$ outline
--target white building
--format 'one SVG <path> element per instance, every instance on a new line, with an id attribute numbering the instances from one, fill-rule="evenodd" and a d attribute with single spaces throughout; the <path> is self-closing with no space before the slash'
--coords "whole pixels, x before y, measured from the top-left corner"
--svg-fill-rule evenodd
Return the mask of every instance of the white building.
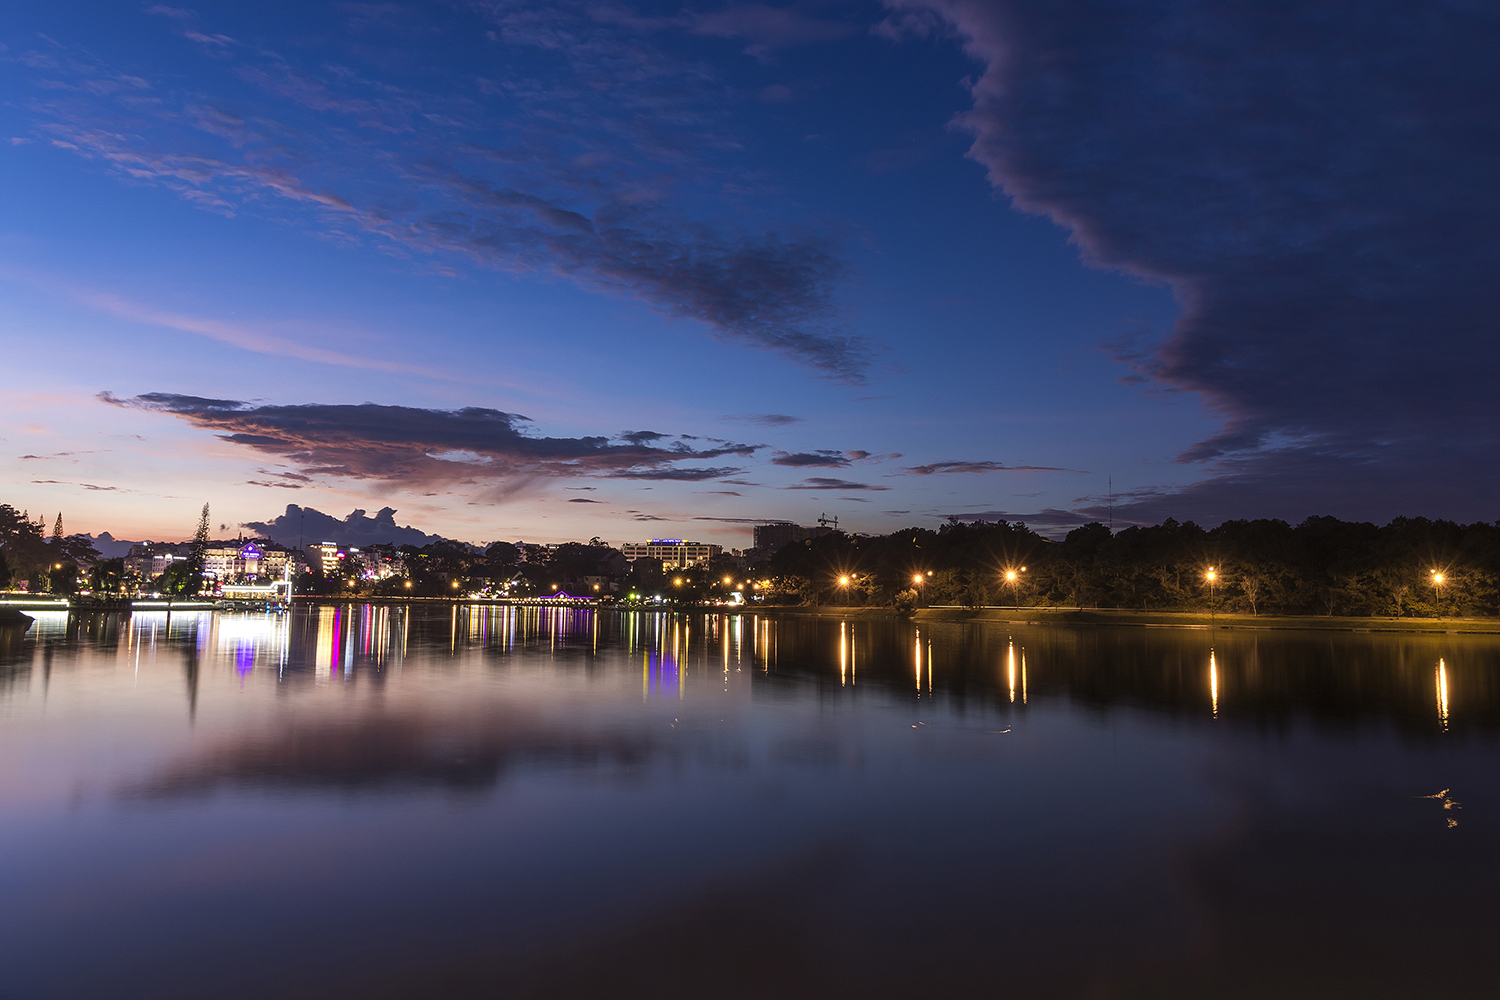
<path id="1" fill-rule="evenodd" d="M 722 553 L 722 546 L 675 539 L 655 539 L 641 543 L 622 543 L 620 550 L 625 559 L 630 563 L 641 557 L 660 559 L 665 568 L 683 568 L 708 562 Z"/>
<path id="2" fill-rule="evenodd" d="M 292 553 L 280 548 L 273 548 L 263 542 L 237 540 L 230 542 L 210 543 L 204 551 L 203 576 L 221 581 L 229 581 L 244 577 L 278 580 L 284 576 L 294 557 Z"/>

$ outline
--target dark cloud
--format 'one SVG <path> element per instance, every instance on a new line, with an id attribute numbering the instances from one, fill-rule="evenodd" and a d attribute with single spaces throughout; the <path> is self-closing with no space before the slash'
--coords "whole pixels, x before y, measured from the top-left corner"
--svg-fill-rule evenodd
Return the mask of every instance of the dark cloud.
<path id="1" fill-rule="evenodd" d="M 1211 525 L 1230 519 L 1249 517 L 1276 517 L 1295 523 L 1309 516 L 1327 515 L 1385 523 L 1395 517 L 1419 514 L 1467 520 L 1495 520 L 1500 484 L 1495 472 L 1495 455 L 1481 444 L 1443 449 L 1436 458 L 1419 443 L 1368 451 L 1362 455 L 1308 445 L 1225 458 L 1211 464 L 1213 475 L 1193 484 L 1121 492 L 1114 497 L 1113 516 L 1116 524 L 1156 524 L 1168 517 Z M 1112 511 L 1107 497 L 1083 498 L 1075 509 L 1095 520 L 1106 520 Z M 1439 472 L 1392 480 L 1392 467 L 1422 470 L 1435 462 Z M 1450 476 L 1440 475 L 1450 461 L 1458 472 Z"/>
<path id="2" fill-rule="evenodd" d="M 311 508 L 288 504 L 282 514 L 266 522 L 252 521 L 240 526 L 283 545 L 298 546 L 317 541 L 332 541 L 342 545 L 409 544 L 420 546 L 439 540 L 441 536 L 424 532 L 410 526 L 398 526 L 395 521 L 396 509 L 385 507 L 372 516 L 362 509 L 355 509 L 345 518 L 340 519 Z"/>
<path id="3" fill-rule="evenodd" d="M 889 487 L 866 484 L 833 478 L 819 477 L 812 477 L 804 480 L 802 484 L 783 487 L 784 489 L 799 490 L 816 490 L 883 491 L 891 489 Z"/>
<path id="4" fill-rule="evenodd" d="M 918 475 L 927 475 L 951 473 L 980 473 L 998 471 L 1078 471 L 1060 468 L 1029 466 L 1008 466 L 1000 462 L 986 461 L 946 461 L 906 468 L 904 471 Z"/>
<path id="5" fill-rule="evenodd" d="M 935 11 L 984 67 L 963 122 L 976 136 L 970 153 L 1021 209 L 1048 216 L 1068 229 L 1088 261 L 1171 286 L 1183 310 L 1174 330 L 1159 342 L 1117 346 L 1116 355 L 1157 386 L 1198 393 L 1224 428 L 1182 454 L 1183 462 L 1213 462 L 1211 481 L 1177 494 L 1177 512 L 1258 513 L 1289 490 L 1305 488 L 1301 509 L 1337 498 L 1353 516 L 1420 482 L 1428 492 L 1415 509 L 1462 517 L 1493 516 L 1493 503 L 1459 499 L 1494 496 L 1500 441 L 1500 392 L 1495 391 L 1500 244 L 1500 120 L 1491 111 L 1500 83 L 1500 21 L 1494 8 L 1455 0 L 1372 6 L 1351 1 L 1210 4 L 1081 0 L 1052 4 L 964 0 L 887 0 L 898 11 L 886 28 L 931 33 Z M 1366 491 L 1347 497 L 1356 480 Z"/>
<path id="6" fill-rule="evenodd" d="M 571 498 L 566 502 L 573 503 L 585 503 L 598 504 L 603 502 L 588 498 Z"/>
<path id="7" fill-rule="evenodd" d="M 164 412 L 216 433 L 221 439 L 303 464 L 301 475 L 321 475 L 401 481 L 409 484 L 461 480 L 490 480 L 536 476 L 590 475 L 636 479 L 678 479 L 692 481 L 739 472 L 733 467 L 677 469 L 674 462 L 753 454 L 755 446 L 726 443 L 705 450 L 678 445 L 668 449 L 633 443 L 617 444 L 604 437 L 560 438 L 534 437 L 524 433 L 527 417 L 474 406 L 454 411 L 372 404 L 346 405 L 305 404 L 255 406 L 237 401 L 153 392 L 123 400 L 103 392 L 99 398 L 113 405 Z"/>
<path id="8" fill-rule="evenodd" d="M 673 468 L 632 470 L 613 473 L 611 477 L 625 479 L 694 482 L 717 478 L 744 470 L 730 467 L 706 468 Z"/>
<path id="9" fill-rule="evenodd" d="M 802 467 L 842 468 L 850 465 L 850 458 L 843 452 L 835 450 L 820 450 L 812 453 L 790 453 L 783 451 L 777 451 L 771 461 L 774 465 L 797 468 Z"/>
<path id="10" fill-rule="evenodd" d="M 725 415 L 720 419 L 756 423 L 768 426 L 783 426 L 795 423 L 803 422 L 804 418 L 782 414 L 740 414 L 736 415 Z"/>
<path id="11" fill-rule="evenodd" d="M 622 439 L 637 445 L 649 444 L 668 437 L 669 435 L 652 431 L 628 431 L 621 435 Z"/>
<path id="12" fill-rule="evenodd" d="M 413 179 L 461 206 L 461 210 L 398 219 L 403 237 L 458 251 L 509 269 L 543 269 L 637 296 L 672 317 L 703 321 L 728 338 L 790 354 L 844 383 L 863 384 L 872 352 L 861 338 L 835 330 L 832 296 L 848 270 L 832 241 L 811 233 L 750 233 L 677 218 L 662 206 L 621 203 L 599 206 L 588 217 L 558 202 L 521 194 L 445 164 L 426 162 L 412 167 Z"/>

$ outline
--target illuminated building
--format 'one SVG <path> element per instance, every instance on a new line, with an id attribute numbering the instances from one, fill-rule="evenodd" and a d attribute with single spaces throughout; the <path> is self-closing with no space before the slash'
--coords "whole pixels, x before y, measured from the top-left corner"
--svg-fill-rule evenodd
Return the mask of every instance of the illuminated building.
<path id="1" fill-rule="evenodd" d="M 664 567 L 683 568 L 708 562 L 722 553 L 722 546 L 675 539 L 656 539 L 641 543 L 623 543 L 619 549 L 628 563 L 642 557 L 662 560 Z"/>

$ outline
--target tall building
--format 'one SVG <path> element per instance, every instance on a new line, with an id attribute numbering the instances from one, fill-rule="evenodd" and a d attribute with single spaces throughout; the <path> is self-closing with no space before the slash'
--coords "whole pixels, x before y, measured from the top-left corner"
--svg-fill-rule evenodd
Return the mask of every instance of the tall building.
<path id="1" fill-rule="evenodd" d="M 629 563 L 641 557 L 660 559 L 664 567 L 681 568 L 708 562 L 723 552 L 722 546 L 675 539 L 656 539 L 641 543 L 622 543 L 620 552 Z"/>
<path id="2" fill-rule="evenodd" d="M 308 545 L 305 550 L 310 569 L 316 574 L 327 577 L 337 572 L 339 548 L 336 542 L 326 541 Z"/>
<path id="3" fill-rule="evenodd" d="M 812 537 L 812 530 L 790 522 L 776 522 L 754 526 L 754 548 L 763 554 L 768 554 L 792 542 L 802 541 Z"/>

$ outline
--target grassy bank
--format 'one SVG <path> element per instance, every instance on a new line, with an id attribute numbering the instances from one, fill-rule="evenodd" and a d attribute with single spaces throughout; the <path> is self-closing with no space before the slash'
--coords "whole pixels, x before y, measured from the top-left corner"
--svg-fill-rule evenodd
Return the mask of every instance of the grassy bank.
<path id="1" fill-rule="evenodd" d="M 1210 629 L 1304 630 L 1500 634 L 1500 618 L 1383 618 L 1180 613 L 1121 610 L 1084 610 L 1049 608 L 990 608 L 934 607 L 919 609 L 912 617 L 917 621 L 989 622 L 998 624 L 1201 628 Z M 890 617 L 895 612 L 884 608 L 822 606 L 789 608 L 757 608 L 755 613 L 845 618 Z"/>

